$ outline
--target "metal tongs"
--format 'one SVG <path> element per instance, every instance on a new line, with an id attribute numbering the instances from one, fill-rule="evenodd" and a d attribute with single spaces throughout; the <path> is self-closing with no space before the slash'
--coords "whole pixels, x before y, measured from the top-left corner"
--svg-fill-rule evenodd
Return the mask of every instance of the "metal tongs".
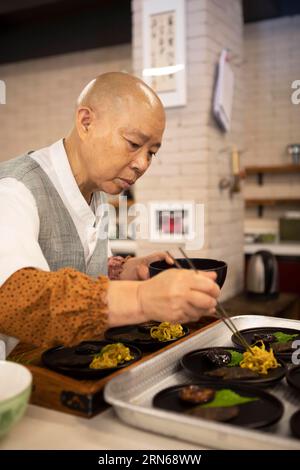
<path id="1" fill-rule="evenodd" d="M 233 334 L 237 336 L 240 342 L 245 348 L 248 351 L 253 354 L 250 346 L 246 339 L 243 337 L 231 319 L 222 306 L 218 301 L 217 306 L 216 312 L 219 319 L 220 318 L 230 330 Z M 183 249 L 180 246 L 179 249 L 186 260 L 190 268 L 197 273 L 199 272 L 191 260 L 187 255 Z M 168 256 L 171 258 L 177 268 L 182 269 L 182 267 L 178 261 L 171 255 L 169 251 L 167 251 Z"/>

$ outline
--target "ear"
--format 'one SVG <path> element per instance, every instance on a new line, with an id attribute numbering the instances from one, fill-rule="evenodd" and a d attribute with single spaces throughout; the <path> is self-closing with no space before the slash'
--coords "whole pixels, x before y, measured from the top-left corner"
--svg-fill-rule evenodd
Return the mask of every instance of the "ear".
<path id="1" fill-rule="evenodd" d="M 91 125 L 94 119 L 94 113 L 91 108 L 87 107 L 80 107 L 77 109 L 76 118 L 76 125 L 79 136 L 83 139 L 85 139 L 90 131 L 91 129 Z"/>

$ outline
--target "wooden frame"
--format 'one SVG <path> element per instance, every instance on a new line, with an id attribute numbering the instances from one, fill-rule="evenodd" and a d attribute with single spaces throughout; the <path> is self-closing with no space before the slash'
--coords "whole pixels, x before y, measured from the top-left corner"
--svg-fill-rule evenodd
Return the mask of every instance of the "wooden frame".
<path id="1" fill-rule="evenodd" d="M 165 107 L 169 107 L 182 106 L 186 104 L 186 81 L 185 36 L 185 4 L 184 0 L 144 0 L 143 9 L 143 78 L 145 82 L 155 90 L 161 99 Z"/>

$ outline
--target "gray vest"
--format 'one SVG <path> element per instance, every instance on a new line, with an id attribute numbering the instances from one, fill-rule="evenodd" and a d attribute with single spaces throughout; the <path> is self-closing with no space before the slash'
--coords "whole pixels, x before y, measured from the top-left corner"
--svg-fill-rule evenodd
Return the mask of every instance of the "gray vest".
<path id="1" fill-rule="evenodd" d="M 75 226 L 73 221 L 68 211 L 50 179 L 38 163 L 27 154 L 0 164 L 0 179 L 8 177 L 12 177 L 23 183 L 31 192 L 35 200 L 39 215 L 40 225 L 38 242 L 52 272 L 64 267 L 72 267 L 93 277 L 99 276 L 100 274 L 107 275 L 107 238 L 104 240 L 97 239 L 97 244 L 88 265 L 86 265 L 83 247 Z M 105 214 L 101 220 L 101 233 L 108 233 L 108 214 Z M 104 193 L 101 193 L 101 199 L 102 203 L 106 203 L 106 197 Z"/>

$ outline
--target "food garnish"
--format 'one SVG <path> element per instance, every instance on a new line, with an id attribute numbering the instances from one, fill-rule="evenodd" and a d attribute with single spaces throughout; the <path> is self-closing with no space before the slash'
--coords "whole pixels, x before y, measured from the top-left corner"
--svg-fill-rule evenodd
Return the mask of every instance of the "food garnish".
<path id="1" fill-rule="evenodd" d="M 92 361 L 89 366 L 90 368 L 95 369 L 113 368 L 135 358 L 131 355 L 129 347 L 124 346 L 122 343 L 114 343 L 106 345 L 102 348 L 99 354 L 95 355 Z"/>
<path id="2" fill-rule="evenodd" d="M 274 355 L 272 348 L 269 350 L 266 349 L 265 344 L 261 340 L 261 347 L 255 345 L 250 347 L 251 351 L 245 351 L 243 354 L 243 359 L 240 363 L 240 368 L 246 368 L 254 372 L 264 375 L 268 374 L 269 369 L 274 369 L 280 367 L 280 365 L 277 361 Z"/>
<path id="3" fill-rule="evenodd" d="M 150 331 L 150 335 L 152 338 L 162 342 L 167 341 L 173 340 L 179 338 L 184 335 L 184 331 L 182 325 L 178 323 L 163 322 L 156 326 L 152 327 Z"/>
<path id="4" fill-rule="evenodd" d="M 248 397 L 242 396 L 230 389 L 220 389 L 222 390 L 217 390 L 216 393 L 214 400 L 213 400 L 209 403 L 200 406 L 204 408 L 213 407 L 227 407 L 244 404 L 250 402 L 258 400 L 258 398 L 252 397 Z"/>

